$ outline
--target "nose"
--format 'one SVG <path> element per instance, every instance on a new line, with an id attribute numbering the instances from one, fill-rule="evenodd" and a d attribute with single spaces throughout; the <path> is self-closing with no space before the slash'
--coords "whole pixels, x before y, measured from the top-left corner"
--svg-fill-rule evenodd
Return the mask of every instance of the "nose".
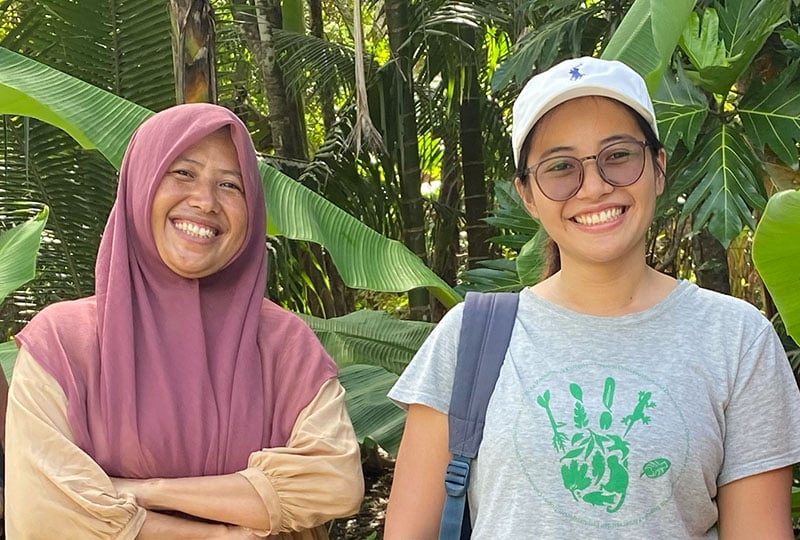
<path id="1" fill-rule="evenodd" d="M 596 156 L 589 156 L 581 160 L 583 171 L 583 181 L 581 187 L 575 197 L 590 199 L 597 198 L 613 190 L 613 186 L 606 182 L 602 177 L 599 170 Z M 588 161 L 594 162 L 590 165 L 588 163 Z"/>
<path id="2" fill-rule="evenodd" d="M 217 197 L 216 186 L 214 182 L 201 179 L 197 179 L 192 185 L 191 191 L 189 195 L 188 202 L 191 206 L 205 213 L 212 213 L 217 211 L 219 207 L 219 201 Z"/>

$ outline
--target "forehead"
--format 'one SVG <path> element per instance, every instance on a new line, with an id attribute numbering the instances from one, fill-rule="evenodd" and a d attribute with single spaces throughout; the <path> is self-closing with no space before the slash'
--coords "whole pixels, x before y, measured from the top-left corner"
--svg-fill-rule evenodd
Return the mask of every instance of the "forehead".
<path id="1" fill-rule="evenodd" d="M 615 136 L 624 135 L 639 137 L 643 136 L 632 111 L 621 103 L 613 99 L 599 96 L 586 96 L 567 101 L 550 110 L 534 126 L 532 138 L 532 148 L 554 145 L 579 146 L 583 143 L 591 143 Z"/>

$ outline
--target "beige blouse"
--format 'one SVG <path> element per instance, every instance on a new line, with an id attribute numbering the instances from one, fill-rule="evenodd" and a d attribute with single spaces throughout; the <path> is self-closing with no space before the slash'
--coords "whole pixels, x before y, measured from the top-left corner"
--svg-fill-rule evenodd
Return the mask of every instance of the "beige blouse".
<path id="1" fill-rule="evenodd" d="M 115 539 L 122 540 L 135 539 L 144 522 L 147 511 L 130 497 L 117 494 L 109 478 L 90 456 L 76 446 L 66 416 L 66 397 L 58 384 L 23 348 L 16 361 L 9 395 L 6 429 L 6 531 L 8 539 Z M 358 445 L 345 407 L 344 390 L 335 378 L 324 384 L 317 395 L 298 417 L 286 447 L 264 449 L 251 454 L 247 469 L 240 472 L 256 489 L 269 513 L 272 530 L 253 532 L 258 535 L 284 540 L 314 540 L 327 538 L 326 529 L 320 525 L 334 518 L 355 514 L 358 510 L 364 490 Z"/>

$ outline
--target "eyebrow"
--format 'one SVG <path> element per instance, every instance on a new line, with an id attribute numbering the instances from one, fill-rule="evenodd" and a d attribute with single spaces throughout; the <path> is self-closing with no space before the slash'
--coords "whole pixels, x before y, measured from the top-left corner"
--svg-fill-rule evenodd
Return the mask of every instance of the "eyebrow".
<path id="1" fill-rule="evenodd" d="M 629 134 L 615 134 L 605 138 L 600 141 L 600 145 L 604 146 L 611 143 L 623 140 L 637 140 L 636 137 Z M 569 146 L 557 146 L 549 149 L 541 154 L 540 159 L 542 159 L 565 152 L 570 152 L 575 150 L 575 147 Z"/>
<path id="2" fill-rule="evenodd" d="M 194 164 L 200 166 L 204 166 L 205 164 L 197 160 L 187 157 L 179 157 L 174 161 L 178 162 L 182 161 Z M 228 169 L 219 169 L 221 172 L 235 176 L 241 180 L 243 177 L 240 171 L 236 170 Z"/>

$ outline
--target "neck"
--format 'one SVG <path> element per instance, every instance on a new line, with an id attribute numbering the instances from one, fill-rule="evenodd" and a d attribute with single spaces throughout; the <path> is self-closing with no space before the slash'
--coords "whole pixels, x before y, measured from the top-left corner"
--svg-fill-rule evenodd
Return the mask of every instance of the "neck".
<path id="1" fill-rule="evenodd" d="M 665 297 L 675 285 L 675 280 L 647 266 L 643 257 L 637 263 L 631 261 L 621 264 L 587 264 L 583 262 L 578 264 L 568 259 L 562 261 L 562 270 L 534 287 L 533 291 L 546 300 L 581 313 L 604 316 L 618 316 L 645 310 L 653 306 Z"/>

